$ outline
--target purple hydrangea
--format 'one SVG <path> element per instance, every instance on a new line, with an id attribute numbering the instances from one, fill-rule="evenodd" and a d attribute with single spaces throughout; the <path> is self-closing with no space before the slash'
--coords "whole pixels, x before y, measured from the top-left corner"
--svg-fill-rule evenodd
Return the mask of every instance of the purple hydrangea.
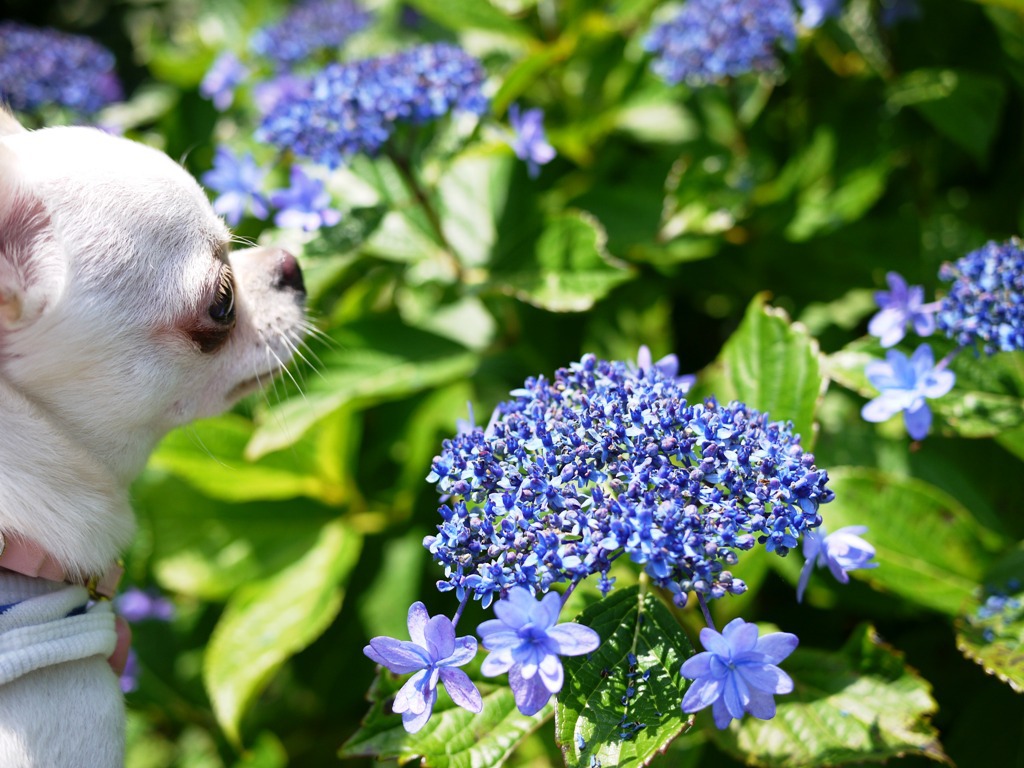
<path id="1" fill-rule="evenodd" d="M 18 111 L 31 111 L 50 105 L 60 106 L 81 114 L 91 115 L 102 108 L 123 98 L 122 88 L 115 71 L 115 58 L 109 50 L 88 37 L 65 33 L 49 28 L 37 28 L 14 22 L 0 22 L 0 100 Z"/>
<path id="2" fill-rule="evenodd" d="M 477 640 L 471 636 L 456 637 L 453 621 L 442 615 L 430 617 L 423 603 L 417 602 L 410 607 L 407 618 L 407 625 L 411 641 L 402 641 L 386 636 L 374 637 L 363 650 L 366 656 L 396 674 L 415 673 L 403 686 L 396 696 L 392 707 L 394 712 L 401 714 L 405 730 L 410 733 L 418 732 L 429 720 L 437 699 L 437 685 L 440 680 L 456 704 L 472 712 L 482 711 L 481 695 L 464 671 L 456 669 L 472 660 L 477 650 Z"/>
<path id="3" fill-rule="evenodd" d="M 314 231 L 324 227 L 335 226 L 341 219 L 341 213 L 330 206 L 332 201 L 321 180 L 309 176 L 298 166 L 293 166 L 290 173 L 291 187 L 271 192 L 271 203 L 279 209 L 275 216 L 275 224 L 280 227 L 302 229 L 306 231 Z"/>
<path id="4" fill-rule="evenodd" d="M 1024 351 L 1024 244 L 1017 237 L 1002 243 L 992 241 L 951 264 L 944 264 L 940 271 L 940 279 L 952 283 L 948 295 L 941 300 L 937 320 L 940 330 L 960 345 L 974 348 L 987 355 L 1002 351 Z"/>
<path id="5" fill-rule="evenodd" d="M 238 85 L 243 82 L 249 71 L 232 52 L 224 52 L 216 58 L 200 84 L 199 88 L 201 95 L 211 100 L 217 110 L 224 111 L 230 107 L 234 99 L 234 93 Z"/>
<path id="6" fill-rule="evenodd" d="M 521 112 L 518 104 L 512 104 L 509 109 L 509 122 L 515 134 L 511 145 L 517 157 L 527 163 L 529 177 L 536 178 L 539 174 L 541 165 L 549 163 L 556 155 L 555 149 L 547 142 L 543 125 L 544 112 L 538 108 L 531 109 Z"/>
<path id="7" fill-rule="evenodd" d="M 859 569 L 870 569 L 878 566 L 878 562 L 869 562 L 875 555 L 874 547 L 859 536 L 867 531 L 867 526 L 847 526 L 828 534 L 823 525 L 816 530 L 808 532 L 803 541 L 803 552 L 805 563 L 801 572 L 797 589 L 797 599 L 800 603 L 814 567 L 827 567 L 835 578 L 843 585 L 849 582 L 848 571 Z"/>
<path id="8" fill-rule="evenodd" d="M 248 210 L 257 218 L 264 219 L 270 214 L 262 191 L 264 180 L 267 172 L 257 164 L 251 153 L 241 156 L 237 155 L 224 145 L 216 149 L 213 168 L 202 175 L 202 182 L 218 194 L 213 203 L 214 210 L 225 218 L 231 226 L 236 226 Z"/>
<path id="9" fill-rule="evenodd" d="M 715 724 L 720 729 L 725 729 L 733 719 L 741 719 L 747 712 L 758 719 L 772 719 L 777 709 L 772 696 L 792 692 L 792 679 L 776 665 L 789 656 L 799 643 L 798 638 L 791 633 L 777 632 L 760 637 L 757 626 L 737 618 L 728 623 L 721 633 L 709 628 L 701 629 L 700 639 L 705 651 L 694 655 L 684 662 L 681 669 L 682 676 L 695 681 L 684 694 L 682 705 L 683 712 L 694 713 L 711 705 Z"/>
<path id="10" fill-rule="evenodd" d="M 321 51 L 338 49 L 343 46 L 352 35 L 366 27 L 370 23 L 371 16 L 352 0 L 308 0 L 297 5 L 280 21 L 255 33 L 250 43 L 251 48 L 256 54 L 266 57 L 283 68 L 290 68 L 311 58 Z"/>
<path id="11" fill-rule="evenodd" d="M 174 604 L 166 597 L 153 590 L 144 590 L 134 587 L 125 590 L 116 597 L 114 603 L 118 614 L 128 621 L 133 622 L 148 620 L 169 621 L 173 619 L 175 614 Z"/>
<path id="12" fill-rule="evenodd" d="M 869 422 L 883 422 L 903 411 L 907 431 L 912 439 L 921 440 L 929 433 L 932 416 L 927 400 L 943 396 L 951 390 L 955 382 L 955 374 L 941 365 L 935 365 L 933 353 L 929 344 L 921 344 L 909 359 L 897 350 L 889 350 L 885 360 L 874 360 L 865 368 L 868 381 L 881 393 L 862 407 L 862 417 Z"/>
<path id="13" fill-rule="evenodd" d="M 680 603 L 691 590 L 712 598 L 744 592 L 746 585 L 729 571 L 741 552 L 760 544 L 784 556 L 805 532 L 821 524 L 819 505 L 833 500 L 826 472 L 817 468 L 788 423 L 777 422 L 737 401 L 723 406 L 713 399 L 694 404 L 685 400 L 685 388 L 659 367 L 602 361 L 589 354 L 579 362 L 556 372 L 554 379 L 532 378 L 512 394 L 515 399 L 500 404 L 486 429 L 476 428 L 447 440 L 428 477 L 442 496 L 441 525 L 423 543 L 446 572 L 440 590 L 455 590 L 461 601 L 468 593 L 486 605 L 518 584 L 544 594 L 554 583 L 575 581 L 597 572 L 603 592 L 612 587 L 608 572 L 614 560 L 624 555 L 644 567 L 655 583 L 673 592 Z"/>
<path id="14" fill-rule="evenodd" d="M 559 656 L 576 656 L 591 652 L 600 645 L 600 637 L 593 629 L 577 623 L 556 623 L 562 607 L 561 597 L 553 592 L 547 594 L 538 602 L 527 588 L 517 587 L 510 590 L 506 598 L 494 604 L 496 618 L 480 624 L 477 631 L 485 648 L 490 651 L 481 668 L 483 675 L 491 677 L 506 673 L 518 708 L 524 715 L 532 715 L 542 709 L 552 695 L 561 691 L 565 675 Z"/>
<path id="15" fill-rule="evenodd" d="M 868 330 L 871 335 L 878 337 L 883 347 L 892 347 L 904 338 L 908 324 L 913 326 L 918 336 L 925 337 L 930 335 L 935 331 L 936 323 L 934 314 L 939 308 L 938 303 L 924 304 L 924 288 L 920 286 L 909 286 L 899 273 L 890 272 L 885 276 L 890 290 L 876 292 L 875 299 L 880 310 L 869 322 Z"/>
<path id="16" fill-rule="evenodd" d="M 777 47 L 790 48 L 794 45 L 796 32 L 795 12 L 791 0 L 688 0 L 676 17 L 651 31 L 645 41 L 645 48 L 654 54 L 653 71 L 671 85 L 683 82 L 698 86 L 753 72 L 775 72 L 780 66 L 776 53 Z"/>
<path id="17" fill-rule="evenodd" d="M 331 168 L 337 167 L 353 154 L 375 155 L 384 146 L 399 124 L 422 125 L 456 111 L 482 115 L 489 105 L 483 93 L 484 71 L 479 62 L 455 45 L 438 43 L 418 46 L 392 55 L 328 66 L 311 79 L 307 90 L 282 95 L 265 115 L 257 134 L 258 138 L 277 147 Z"/>
<path id="18" fill-rule="evenodd" d="M 127 694 L 137 690 L 141 671 L 138 656 L 134 649 L 129 648 L 124 669 L 119 676 L 119 685 L 122 693 Z"/>

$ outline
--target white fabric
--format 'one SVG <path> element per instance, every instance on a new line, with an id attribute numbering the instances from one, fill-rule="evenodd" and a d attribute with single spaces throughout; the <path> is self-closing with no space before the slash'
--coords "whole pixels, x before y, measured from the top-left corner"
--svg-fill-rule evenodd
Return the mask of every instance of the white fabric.
<path id="1" fill-rule="evenodd" d="M 49 584 L 57 587 L 52 591 L 23 599 L 0 616 L 0 684 L 5 684 L 37 669 L 65 662 L 83 659 L 93 656 L 109 657 L 114 651 L 117 641 L 114 615 L 109 602 L 103 601 L 89 606 L 85 613 L 69 616 L 68 614 L 87 605 L 89 601 L 88 591 L 82 586 Z"/>

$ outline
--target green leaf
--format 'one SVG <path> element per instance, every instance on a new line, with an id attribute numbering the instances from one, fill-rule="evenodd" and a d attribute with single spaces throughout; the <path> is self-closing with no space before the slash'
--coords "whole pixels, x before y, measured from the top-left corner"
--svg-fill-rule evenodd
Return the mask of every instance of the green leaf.
<path id="1" fill-rule="evenodd" d="M 985 578 L 986 589 L 978 589 L 975 598 L 966 605 L 963 613 L 955 622 L 957 646 L 965 656 L 983 667 L 985 671 L 1006 683 L 1018 693 L 1024 693 L 1024 542 L 992 568 Z"/>
<path id="2" fill-rule="evenodd" d="M 720 746 L 750 765 L 792 768 L 850 765 L 912 755 L 948 762 L 935 729 L 928 721 L 937 708 L 928 682 L 904 664 L 902 655 L 882 642 L 873 628 L 862 624 L 839 652 L 798 649 L 781 665 L 794 681 L 794 692 L 777 698 L 777 714 L 765 722 L 748 716 L 724 731 L 713 730 L 713 738 Z"/>
<path id="3" fill-rule="evenodd" d="M 599 222 L 583 211 L 566 211 L 548 218 L 533 248 L 495 266 L 492 278 L 495 288 L 532 305 L 554 312 L 582 312 L 588 310 L 617 286 L 631 279 L 634 275 L 627 265 L 618 262 L 608 254 L 605 247 L 606 235 Z"/>
<path id="4" fill-rule="evenodd" d="M 523 26 L 499 10 L 487 0 L 410 0 L 410 4 L 425 15 L 452 30 L 486 30 L 516 37 L 528 37 L 529 33 Z"/>
<path id="5" fill-rule="evenodd" d="M 323 257 L 347 253 L 364 243 L 379 228 L 387 209 L 382 205 L 369 206 L 353 208 L 345 212 L 340 222 L 333 227 L 319 230 L 315 238 L 303 246 L 303 254 L 308 257 Z"/>
<path id="6" fill-rule="evenodd" d="M 912 106 L 942 134 L 965 150 L 980 164 L 986 164 L 994 138 L 1001 123 L 1000 117 L 1006 97 L 1005 85 L 997 78 L 987 74 L 951 69 L 918 69 L 908 73 L 897 80 L 889 91 L 888 102 L 890 107 Z"/>
<path id="7" fill-rule="evenodd" d="M 932 485 L 913 478 L 895 476 L 873 469 L 848 467 L 831 469 L 829 486 L 835 493 L 836 499 L 820 509 L 829 531 L 851 525 L 866 525 L 869 531 L 863 536 L 875 546 L 878 568 L 852 571 L 850 576 L 866 581 L 879 590 L 892 593 L 913 604 L 952 616 L 958 615 L 972 596 L 997 551 L 1006 545 L 1000 536 L 979 525 L 956 499 Z M 831 578 L 826 571 L 818 570 L 814 578 Z"/>
<path id="8" fill-rule="evenodd" d="M 569 766 L 587 767 L 596 759 L 602 765 L 623 768 L 647 764 L 692 724 L 692 718 L 681 713 L 681 701 L 689 682 L 679 675 L 681 664 L 695 652 L 675 618 L 658 598 L 637 586 L 613 591 L 609 596 L 585 609 L 577 620 L 598 632 L 602 642 L 597 650 L 587 656 L 564 659 L 565 683 L 556 706 L 556 738 Z M 630 664 L 629 653 L 637 657 L 634 665 Z"/>
<path id="9" fill-rule="evenodd" d="M 533 716 L 522 715 L 516 708 L 512 692 L 507 686 L 493 687 L 482 685 L 483 711 L 475 714 L 456 706 L 445 693 L 440 693 L 431 718 L 419 732 L 410 735 L 403 729 L 401 716 L 390 712 L 390 702 L 405 680 L 381 669 L 369 693 L 372 708 L 363 721 L 358 731 L 344 743 L 339 752 L 340 757 L 375 757 L 382 760 L 395 759 L 403 763 L 420 758 L 423 766 L 434 768 L 495 768 L 505 761 L 520 741 L 550 717 L 553 706 L 549 704 Z"/>
<path id="10" fill-rule="evenodd" d="M 271 578 L 242 587 L 232 597 L 212 634 L 204 656 L 204 681 L 218 721 L 228 737 L 237 745 L 241 743 L 241 722 L 246 712 L 274 674 L 287 659 L 310 644 L 329 626 L 341 607 L 343 594 L 342 584 L 357 561 L 361 546 L 360 536 L 336 520 L 324 526 L 318 541 L 304 557 Z"/>
<path id="11" fill-rule="evenodd" d="M 362 407 L 388 400 L 401 398 L 419 391 L 468 376 L 477 364 L 476 355 L 463 347 L 437 335 L 408 326 L 396 317 L 388 315 L 369 317 L 335 329 L 329 335 L 331 349 L 318 354 L 322 364 L 322 373 L 308 379 L 301 394 L 285 399 L 265 412 L 247 448 L 247 456 L 257 457 L 295 443 L 313 424 L 346 405 Z"/>
<path id="12" fill-rule="evenodd" d="M 740 326 L 724 345 L 718 359 L 700 380 L 700 394 L 713 394 L 721 401 L 736 399 L 769 414 L 773 420 L 791 420 L 806 449 L 813 445 L 815 412 L 827 384 L 819 369 L 819 351 L 816 343 L 802 326 L 792 323 L 783 311 L 767 306 L 763 294 L 752 301 Z"/>
<path id="13" fill-rule="evenodd" d="M 930 403 L 937 415 L 960 435 L 968 438 L 996 437 L 1007 431 L 1024 425 L 1024 353 L 1001 353 L 990 356 L 977 356 L 968 351 L 958 355 L 951 365 L 956 375 L 956 385 L 949 394 Z"/>

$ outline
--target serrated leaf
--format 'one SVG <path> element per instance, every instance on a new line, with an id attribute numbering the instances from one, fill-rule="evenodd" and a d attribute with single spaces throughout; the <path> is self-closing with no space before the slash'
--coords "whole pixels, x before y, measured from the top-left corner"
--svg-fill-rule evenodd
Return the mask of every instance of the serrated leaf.
<path id="1" fill-rule="evenodd" d="M 404 763 L 420 758 L 422 765 L 432 768 L 494 768 L 501 765 L 520 741 L 550 717 L 553 707 L 549 704 L 533 716 L 522 715 L 516 708 L 512 692 L 507 686 L 490 688 L 482 685 L 483 711 L 475 714 L 456 706 L 445 693 L 440 693 L 431 718 L 421 730 L 414 734 L 407 733 L 402 726 L 401 716 L 390 712 L 390 702 L 405 680 L 382 670 L 371 688 L 369 696 L 373 706 L 356 733 L 345 742 L 338 753 L 342 758 L 363 756 L 397 760 Z"/>
<path id="2" fill-rule="evenodd" d="M 587 608 L 576 620 L 598 632 L 602 642 L 598 649 L 585 657 L 572 657 L 563 659 L 566 678 L 556 706 L 556 739 L 570 768 L 590 766 L 595 760 L 605 766 L 627 767 L 646 765 L 691 725 L 692 718 L 681 713 L 681 702 L 689 682 L 678 674 L 682 663 L 694 653 L 693 647 L 673 616 L 657 597 L 637 586 L 613 591 L 609 596 Z M 635 664 L 630 664 L 630 653 L 636 657 Z"/>
<path id="3" fill-rule="evenodd" d="M 316 422 L 347 405 L 363 407 L 386 400 L 401 398 L 419 391 L 467 376 L 476 366 L 477 356 L 462 346 L 440 336 L 407 325 L 396 317 L 387 315 L 369 317 L 332 330 L 329 336 L 332 348 L 318 354 L 322 364 L 322 373 L 307 380 L 301 393 L 283 400 L 265 411 L 246 451 L 246 455 L 254 458 L 293 444 Z"/>
<path id="4" fill-rule="evenodd" d="M 236 745 L 241 743 L 241 722 L 246 712 L 274 674 L 289 657 L 307 646 L 329 626 L 341 607 L 343 594 L 342 584 L 357 560 L 361 547 L 361 537 L 336 520 L 323 527 L 318 541 L 305 556 L 273 577 L 241 587 L 231 598 L 211 637 L 204 656 L 203 678 L 217 719 L 227 735 Z"/>
<path id="5" fill-rule="evenodd" d="M 763 721 L 748 716 L 724 731 L 713 730 L 714 741 L 721 747 L 751 765 L 784 768 L 839 766 L 879 761 L 911 754 L 949 763 L 938 738 L 938 732 L 928 721 L 937 708 L 929 683 L 904 664 L 902 655 L 882 642 L 873 628 L 862 624 L 839 652 L 798 649 L 781 664 L 794 681 L 794 692 L 777 698 L 777 711 L 774 719 Z"/>
<path id="6" fill-rule="evenodd" d="M 593 216 L 581 211 L 566 211 L 547 219 L 533 247 L 495 267 L 492 278 L 496 288 L 532 305 L 554 312 L 586 312 L 614 288 L 633 277 L 633 271 L 609 255 L 605 247 L 606 235 L 600 223 Z"/>
<path id="7" fill-rule="evenodd" d="M 963 613 L 955 622 L 957 647 L 967 657 L 1019 693 L 1024 693 L 1024 542 L 998 563 L 985 577 L 985 590 L 979 588 L 974 599 L 966 605 Z"/>
<path id="8" fill-rule="evenodd" d="M 751 303 L 740 326 L 726 342 L 718 359 L 700 380 L 700 394 L 713 394 L 721 401 L 736 399 L 769 415 L 774 420 L 789 420 L 793 422 L 795 432 L 801 435 L 804 447 L 809 449 L 813 443 L 815 411 L 827 384 L 820 371 L 818 345 L 802 326 L 792 323 L 783 311 L 766 305 L 764 295 L 758 295 Z"/>
<path id="9" fill-rule="evenodd" d="M 994 559 L 994 553 L 1006 545 L 998 535 L 980 526 L 956 499 L 933 485 L 913 478 L 891 475 L 874 469 L 849 467 L 829 469 L 829 487 L 835 492 L 836 500 L 820 508 L 826 527 L 831 530 L 850 525 L 866 525 L 869 531 L 863 536 L 875 546 L 878 568 L 852 571 L 850 576 L 866 581 L 879 590 L 892 593 L 913 604 L 952 616 L 958 615 Z M 824 571 L 818 571 L 816 578 L 832 578 Z"/>

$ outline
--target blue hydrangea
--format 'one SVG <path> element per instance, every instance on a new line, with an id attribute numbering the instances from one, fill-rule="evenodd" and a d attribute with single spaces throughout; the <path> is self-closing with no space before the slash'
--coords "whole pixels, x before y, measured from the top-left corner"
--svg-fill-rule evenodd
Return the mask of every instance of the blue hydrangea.
<path id="1" fill-rule="evenodd" d="M 952 283 L 948 295 L 942 299 L 937 318 L 938 328 L 961 346 L 972 347 L 988 355 L 1001 351 L 1024 350 L 1024 244 L 1017 237 L 1003 243 L 990 242 L 953 263 L 944 264 L 938 274 L 943 281 Z"/>
<path id="2" fill-rule="evenodd" d="M 932 334 L 936 326 L 934 314 L 938 308 L 938 303 L 924 304 L 924 290 L 922 286 L 909 286 L 899 273 L 890 272 L 885 276 L 890 290 L 876 292 L 875 299 L 880 310 L 869 322 L 868 330 L 871 335 L 878 337 L 883 347 L 892 347 L 904 338 L 907 326 L 912 325 L 917 335 L 924 337 Z"/>
<path id="3" fill-rule="evenodd" d="M 881 393 L 862 407 L 862 417 L 869 422 L 883 422 L 902 411 L 909 436 L 915 440 L 923 440 L 930 430 L 932 415 L 926 400 L 943 396 L 951 390 L 955 382 L 955 374 L 945 368 L 945 363 L 935 364 L 933 352 L 928 344 L 921 344 L 909 358 L 898 350 L 889 349 L 885 360 L 874 360 L 867 365 L 865 371 L 867 379 Z"/>
<path id="4" fill-rule="evenodd" d="M 518 104 L 512 104 L 509 109 L 509 119 L 514 135 L 511 145 L 517 157 L 527 163 L 529 176 L 534 179 L 539 175 L 540 167 L 552 161 L 556 155 L 555 150 L 547 141 L 543 125 L 544 111 L 536 108 L 521 112 Z"/>
<path id="5" fill-rule="evenodd" d="M 877 568 L 878 562 L 870 562 L 875 556 L 875 547 L 859 536 L 868 530 L 866 526 L 846 526 L 829 534 L 822 525 L 817 530 L 808 532 L 803 542 L 803 553 L 806 560 L 797 585 L 797 599 L 800 603 L 813 570 L 817 567 L 827 567 L 838 582 L 845 584 L 849 582 L 848 570 Z"/>
<path id="6" fill-rule="evenodd" d="M 118 615 L 130 622 L 136 622 L 146 620 L 171 621 L 175 614 L 174 604 L 166 597 L 153 590 L 144 590 L 132 587 L 117 595 L 114 602 Z"/>
<path id="7" fill-rule="evenodd" d="M 683 82 L 698 86 L 753 72 L 773 72 L 781 68 L 776 53 L 778 47 L 791 48 L 795 42 L 796 28 L 795 12 L 791 0 L 688 0 L 675 18 L 653 29 L 645 40 L 645 48 L 654 54 L 653 71 L 671 85 Z"/>
<path id="8" fill-rule="evenodd" d="M 298 5 L 277 23 L 256 32 L 250 42 L 252 51 L 272 61 L 282 68 L 290 68 L 312 57 L 321 51 L 340 48 L 355 33 L 366 27 L 370 21 L 371 16 L 352 0 L 309 0 Z"/>
<path id="9" fill-rule="evenodd" d="M 201 95 L 211 100 L 218 111 L 226 111 L 234 101 L 234 93 L 238 85 L 243 82 L 249 71 L 233 53 L 225 52 L 218 56 L 213 63 L 201 82 L 199 88 Z"/>
<path id="10" fill-rule="evenodd" d="M 47 28 L 37 28 L 14 22 L 0 22 L 0 99 L 18 111 L 32 111 L 48 105 L 60 106 L 81 114 L 90 115 L 123 97 L 121 85 L 115 71 L 115 58 L 111 52 L 90 38 L 61 32 Z"/>
<path id="11" fill-rule="evenodd" d="M 269 211 L 262 189 L 267 171 L 259 166 L 250 152 L 241 157 L 225 146 L 221 146 L 216 149 L 213 167 L 202 175 L 201 180 L 208 187 L 218 193 L 213 203 L 214 210 L 224 217 L 231 226 L 236 226 L 248 210 L 259 219 L 267 218 Z"/>
<path id="12" fill-rule="evenodd" d="M 294 228 L 311 231 L 336 225 L 341 219 L 341 212 L 331 207 L 332 200 L 322 180 L 308 176 L 300 166 L 292 166 L 290 173 L 290 187 L 271 192 L 271 202 L 278 210 L 274 219 L 276 226 L 284 228 Z"/>
<path id="13" fill-rule="evenodd" d="M 691 590 L 712 598 L 745 591 L 746 586 L 729 571 L 741 552 L 760 544 L 782 556 L 795 546 L 801 535 L 821 524 L 819 505 L 833 500 L 826 472 L 815 467 L 813 455 L 804 452 L 789 423 L 776 422 L 741 403 L 688 403 L 680 384 L 656 365 L 643 368 L 588 356 L 553 376 L 528 379 L 511 401 L 500 404 L 486 429 L 475 428 L 446 441 L 428 476 L 446 502 L 439 508 L 443 521 L 424 543 L 446 574 L 438 588 L 481 599 L 484 605 L 518 584 L 543 594 L 554 584 L 601 574 L 599 586 L 604 592 L 612 587 L 608 572 L 614 560 L 624 555 L 642 566 L 656 583 L 672 591 L 680 603 Z"/>
<path id="14" fill-rule="evenodd" d="M 747 712 L 758 719 L 772 719 L 777 711 L 773 696 L 793 691 L 793 680 L 777 665 L 795 650 L 799 639 L 791 633 L 777 632 L 760 637 L 757 626 L 737 617 L 727 624 L 720 633 L 710 628 L 701 629 L 700 640 L 706 650 L 686 659 L 681 669 L 682 676 L 695 681 L 686 692 L 682 704 L 683 712 L 694 713 L 711 705 L 715 724 L 720 729 L 726 729 L 733 719 L 741 719 Z"/>
<path id="15" fill-rule="evenodd" d="M 839 17 L 842 11 L 842 0 L 799 0 L 798 4 L 801 9 L 800 23 L 809 29 L 813 29 L 822 25 L 827 19 Z"/>
<path id="16" fill-rule="evenodd" d="M 398 124 L 424 124 L 456 111 L 481 115 L 487 110 L 488 102 L 482 91 L 485 73 L 479 62 L 456 45 L 439 43 L 418 46 L 393 55 L 328 66 L 311 79 L 307 93 L 301 89 L 281 95 L 266 114 L 257 133 L 258 139 L 333 169 L 355 154 L 376 154 L 390 138 Z"/>

